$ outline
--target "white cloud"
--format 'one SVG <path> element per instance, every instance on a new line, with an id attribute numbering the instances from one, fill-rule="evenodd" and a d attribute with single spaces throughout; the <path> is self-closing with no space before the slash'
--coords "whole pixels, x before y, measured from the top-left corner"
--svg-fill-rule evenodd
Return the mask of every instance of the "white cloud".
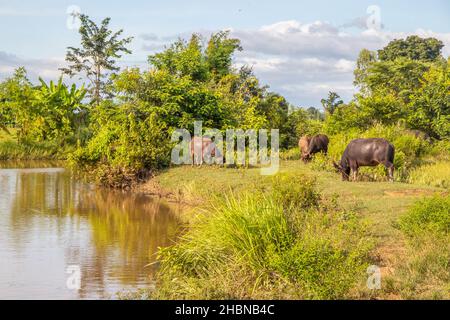
<path id="1" fill-rule="evenodd" d="M 0 51 L 0 80 L 11 76 L 15 69 L 22 66 L 26 68 L 30 80 L 35 81 L 40 77 L 46 80 L 55 79 L 59 78 L 61 72 L 57 69 L 64 65 L 64 59 L 57 58 L 41 59 L 30 59 L 19 57 L 19 56 Z"/>
<path id="2" fill-rule="evenodd" d="M 64 11 L 60 11 L 56 9 L 48 9 L 44 8 L 34 9 L 30 9 L 7 7 L 0 7 L 0 18 L 1 16 L 8 17 L 48 17 L 52 16 L 52 17 L 64 15 L 65 13 Z"/>
<path id="3" fill-rule="evenodd" d="M 414 33 L 391 32 L 364 28 L 361 17 L 352 22 L 338 28 L 327 22 L 319 21 L 303 24 L 296 20 L 282 21 L 255 29 L 240 30 L 236 29 L 232 30 L 232 36 L 241 39 L 244 50 L 236 56 L 236 65 L 248 64 L 252 66 L 255 73 L 265 83 L 269 84 L 272 90 L 285 94 L 293 104 L 320 106 L 320 99 L 326 96 L 329 91 L 336 91 L 346 100 L 350 99 L 356 90 L 353 86 L 353 72 L 359 52 L 364 48 L 371 50 L 377 50 L 383 47 L 390 41 L 397 38 L 404 38 L 412 34 L 416 34 L 423 37 L 434 37 L 443 41 L 446 46 L 443 51 L 445 56 L 450 55 L 450 33 L 437 33 L 432 31 L 419 29 Z M 358 32 L 348 32 L 347 28 L 356 27 L 363 30 Z"/>
<path id="4" fill-rule="evenodd" d="M 310 23 L 302 23 L 295 20 L 281 21 L 254 29 L 230 29 L 232 36 L 240 39 L 244 50 L 236 55 L 235 62 L 236 66 L 250 65 L 262 83 L 270 85 L 271 89 L 286 96 L 290 102 L 299 105 L 320 106 L 320 100 L 327 95 L 328 91 L 337 91 L 344 100 L 349 100 L 355 92 L 353 85 L 353 72 L 357 57 L 361 49 L 378 50 L 394 39 L 403 38 L 414 33 L 423 37 L 434 37 L 443 41 L 445 45 L 443 52 L 445 56 L 450 56 L 450 33 L 437 33 L 430 30 L 419 29 L 412 33 L 391 32 L 384 30 L 376 30 L 364 28 L 361 17 L 352 22 L 338 27 L 327 22 L 317 21 Z M 46 79 L 57 79 L 61 73 L 57 69 L 65 64 L 63 58 L 49 59 L 29 59 L 5 53 L 0 51 L 0 79 L 10 75 L 17 66 L 25 66 L 29 72 L 31 79 L 37 79 L 38 74 Z M 147 66 L 145 56 L 151 53 L 162 49 L 179 37 L 188 39 L 192 33 L 185 32 L 178 35 L 173 35 L 140 34 L 138 54 L 143 56 L 142 61 L 133 62 L 127 58 L 118 62 L 121 67 L 129 65 Z M 194 30 L 206 38 L 211 34 L 212 30 Z M 360 30 L 357 32 L 350 32 L 351 28 Z"/>

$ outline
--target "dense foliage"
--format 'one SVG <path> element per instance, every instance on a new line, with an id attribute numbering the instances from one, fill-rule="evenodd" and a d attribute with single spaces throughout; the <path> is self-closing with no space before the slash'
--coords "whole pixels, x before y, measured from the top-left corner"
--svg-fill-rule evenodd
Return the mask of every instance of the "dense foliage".
<path id="1" fill-rule="evenodd" d="M 85 123 L 86 119 L 87 107 L 83 102 L 86 91 L 83 87 L 77 89 L 75 85 L 69 87 L 62 82 L 62 78 L 55 84 L 52 80 L 48 85 L 40 78 L 40 85 L 33 86 L 28 79 L 24 68 L 18 68 L 13 76 L 0 83 L 0 120 L 4 127 L 14 127 L 17 131 L 17 141 L 57 141 L 64 144 L 65 139 L 74 138 Z"/>
<path id="2" fill-rule="evenodd" d="M 256 129 L 265 128 L 279 128 L 281 149 L 296 148 L 299 136 L 327 133 L 331 138 L 330 157 L 337 160 L 351 138 L 375 136 L 389 139 L 397 149 L 396 166 L 403 180 L 407 181 L 407 171 L 420 164 L 433 147 L 424 146 L 425 142 L 449 141 L 450 133 L 450 61 L 442 56 L 443 43 L 433 38 L 423 39 L 416 36 L 395 40 L 376 52 L 362 50 L 357 61 L 354 83 L 360 90 L 349 103 L 345 103 L 335 91 L 322 100 L 323 112 L 315 108 L 296 108 L 289 104 L 284 97 L 271 91 L 259 81 L 247 65 L 236 69 L 233 64 L 234 53 L 243 49 L 239 40 L 232 38 L 227 31 L 216 32 L 207 39 L 194 33 L 189 40 L 180 39 L 162 51 L 148 57 L 148 68 L 127 68 L 119 70 L 115 62 L 124 53 L 131 53 L 127 47 L 132 38 L 120 38 L 122 31 L 113 32 L 109 27 L 110 19 L 105 19 L 98 25 L 86 16 L 81 16 L 81 48 L 69 47 L 67 55 L 68 66 L 61 71 L 71 76 L 84 74 L 88 83 L 86 88 L 66 85 L 61 77 L 58 82 L 31 84 L 24 68 L 18 68 L 14 74 L 0 84 L 0 129 L 21 143 L 40 143 L 67 148 L 72 163 L 79 167 L 96 171 L 96 177 L 105 183 L 120 186 L 121 175 L 126 181 L 133 181 L 133 176 L 168 166 L 171 147 L 170 137 L 174 129 L 185 128 L 192 133 L 194 120 L 203 120 L 203 129 L 216 128 L 223 132 L 228 128 Z M 329 168 L 330 158 L 317 166 Z M 5 150 L 5 157 L 14 146 L 10 144 Z M 448 154 L 448 148 L 443 148 L 441 154 Z M 11 156 L 22 153 L 11 150 Z M 439 160 L 447 160 L 447 155 Z"/>
<path id="3" fill-rule="evenodd" d="M 441 50 L 443 46 L 441 42 L 435 39 L 424 39 L 415 36 L 402 40 L 395 40 L 377 53 L 366 50 L 362 50 L 359 56 L 355 73 L 355 84 L 361 90 L 349 104 L 342 104 L 335 108 L 333 116 L 327 119 L 327 127 L 330 132 L 340 132 L 351 127 L 367 129 L 377 123 L 388 125 L 401 123 L 407 128 L 421 131 L 436 139 L 442 139 L 450 137 L 450 60 L 446 60 L 442 57 Z"/>

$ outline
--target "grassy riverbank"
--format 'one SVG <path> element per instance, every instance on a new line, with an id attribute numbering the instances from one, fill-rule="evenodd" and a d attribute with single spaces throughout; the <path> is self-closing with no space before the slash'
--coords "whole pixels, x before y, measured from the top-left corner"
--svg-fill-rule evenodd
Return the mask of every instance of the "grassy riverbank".
<path id="1" fill-rule="evenodd" d="M 0 160 L 61 160 L 66 159 L 68 150 L 67 146 L 63 146 L 53 141 L 31 142 L 24 141 L 20 142 L 17 141 L 16 130 L 12 128 L 10 128 L 8 133 L 0 129 Z"/>
<path id="2" fill-rule="evenodd" d="M 448 298 L 448 272 L 442 252 L 447 252 L 445 236 L 435 236 L 442 240 L 419 247 L 412 245 L 411 236 L 399 227 L 399 223 L 419 199 L 448 194 L 446 189 L 416 184 L 377 182 L 343 182 L 336 173 L 314 170 L 314 164 L 304 165 L 299 161 L 282 161 L 278 177 L 286 177 L 286 188 L 279 184 L 274 187 L 274 178 L 261 176 L 258 168 L 176 167 L 163 171 L 144 187 L 147 192 L 163 194 L 174 200 L 184 202 L 193 208 L 184 218 L 192 226 L 180 244 L 162 252 L 162 269 L 159 289 L 150 297 L 163 298 L 354 298 Z M 277 248 L 279 241 L 262 240 L 274 221 L 282 222 L 282 229 L 273 231 L 278 236 L 286 232 L 281 230 L 296 230 L 283 249 Z M 368 290 L 365 283 L 367 266 L 374 264 L 381 268 L 382 290 Z M 209 243 L 210 247 L 223 249 L 231 264 L 221 268 L 215 263 L 223 263 L 223 257 L 205 249 L 200 243 Z M 315 205 L 304 205 L 302 197 L 309 190 L 319 195 L 320 201 Z M 285 219 L 279 215 L 287 200 L 292 218 Z M 436 275 L 432 282 L 427 282 L 426 277 L 434 270 Z M 259 251 L 258 257 L 250 260 L 248 253 Z M 234 279 L 237 274 L 243 281 L 221 281 L 227 279 Z M 309 252 L 314 256 L 314 260 L 309 260 L 303 255 Z M 273 191 L 281 189 L 283 194 L 277 198 Z M 308 267 L 317 270 L 314 274 L 307 273 Z M 244 238 L 251 242 L 252 246 L 246 247 Z M 255 260 L 260 264 L 255 270 L 252 266 Z M 334 272 L 334 278 L 328 278 L 329 272 Z M 242 239 L 235 243 L 226 239 Z M 353 243 L 352 247 L 345 246 L 344 242 Z M 324 253 L 318 247 L 330 249 Z M 171 281 L 174 277 L 180 279 L 177 283 Z M 268 250 L 275 245 L 275 253 Z M 236 261 L 248 261 L 242 265 Z M 297 261 L 297 265 L 287 262 Z M 348 257 L 356 259 L 349 262 Z"/>

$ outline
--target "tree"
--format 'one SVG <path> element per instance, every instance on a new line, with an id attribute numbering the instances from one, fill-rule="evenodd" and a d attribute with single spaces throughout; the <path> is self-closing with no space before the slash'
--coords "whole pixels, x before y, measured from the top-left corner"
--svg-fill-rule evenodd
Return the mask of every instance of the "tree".
<path id="1" fill-rule="evenodd" d="M 342 104 L 343 104 L 343 102 L 340 98 L 340 97 L 336 92 L 332 92 L 330 91 L 327 99 L 322 99 L 321 102 L 326 113 L 330 115 L 332 115 L 337 107 Z"/>
<path id="2" fill-rule="evenodd" d="M 86 15 L 80 15 L 81 25 L 79 32 L 81 36 L 81 48 L 69 47 L 66 56 L 66 60 L 69 64 L 67 68 L 61 68 L 64 74 L 71 76 L 82 73 L 90 81 L 89 92 L 93 102 L 98 105 L 102 99 L 102 96 L 107 93 L 107 86 L 109 83 L 107 71 L 114 72 L 120 70 L 116 65 L 116 59 L 121 57 L 121 53 L 131 54 L 131 52 L 126 46 L 132 41 L 132 37 L 120 39 L 119 38 L 123 31 L 122 29 L 116 32 L 111 31 L 109 28 L 110 18 L 105 18 L 99 26 Z"/>
<path id="3" fill-rule="evenodd" d="M 433 62 L 442 59 L 441 49 L 445 46 L 440 40 L 433 38 L 424 38 L 415 35 L 407 37 L 406 39 L 396 39 L 390 42 L 387 46 L 380 50 L 378 50 L 378 56 L 381 61 L 393 61 L 398 58 L 405 58 L 427 62 Z"/>
<path id="4" fill-rule="evenodd" d="M 389 94 L 393 95 L 406 104 L 409 100 L 410 95 L 421 86 L 422 75 L 430 68 L 431 64 L 426 62 L 418 61 L 405 58 L 398 58 L 394 61 L 379 61 L 372 64 L 368 69 L 364 81 L 364 85 L 369 91 L 371 95 L 379 95 L 383 96 Z"/>
<path id="5" fill-rule="evenodd" d="M 82 101 L 86 93 L 84 86 L 78 89 L 74 83 L 70 88 L 62 82 L 62 76 L 56 84 L 52 80 L 48 85 L 40 78 L 41 86 L 35 90 L 35 97 L 33 102 L 36 112 L 34 122 L 40 124 L 33 129 L 34 138 L 40 140 L 50 140 L 61 139 L 73 134 L 80 125 L 79 118 L 83 116 L 83 106 Z"/>
<path id="6" fill-rule="evenodd" d="M 213 34 L 210 39 L 206 51 L 207 61 L 210 71 L 216 78 L 220 78 L 227 74 L 229 74 L 231 70 L 232 61 L 232 57 L 236 50 L 241 51 L 242 48 L 238 39 L 229 38 L 229 31 L 220 31 L 220 32 Z"/>
<path id="7" fill-rule="evenodd" d="M 192 80 L 203 81 L 208 78 L 208 69 L 205 56 L 203 52 L 200 35 L 196 34 L 193 34 L 189 42 L 186 42 L 182 39 L 180 39 L 170 46 L 169 48 L 162 52 L 149 56 L 148 61 L 156 70 L 164 70 L 170 73 L 171 75 L 180 77 L 189 76 Z"/>
<path id="8" fill-rule="evenodd" d="M 314 107 L 308 107 L 306 110 L 306 111 L 308 115 L 311 120 L 319 120 L 323 121 L 325 118 L 323 112 L 322 112 L 318 109 Z"/>
<path id="9" fill-rule="evenodd" d="M 422 86 L 411 95 L 411 100 L 408 106 L 407 123 L 410 128 L 419 130 L 425 132 L 431 136 L 437 138 L 450 138 L 450 61 L 450 59 L 445 66 L 433 66 L 428 72 L 423 75 Z"/>
<path id="10" fill-rule="evenodd" d="M 369 94 L 368 89 L 366 83 L 366 79 L 369 73 L 369 69 L 373 64 L 373 63 L 377 61 L 376 53 L 366 49 L 362 49 L 358 57 L 356 68 L 354 71 L 354 85 L 360 88 L 361 94 Z"/>
<path id="11" fill-rule="evenodd" d="M 3 126 L 12 125 L 18 128 L 17 137 L 19 140 L 26 136 L 32 127 L 32 120 L 36 110 L 33 107 L 34 91 L 30 81 L 27 77 L 27 72 L 24 67 L 17 68 L 12 77 L 5 80 L 0 86 L 0 116 Z"/>

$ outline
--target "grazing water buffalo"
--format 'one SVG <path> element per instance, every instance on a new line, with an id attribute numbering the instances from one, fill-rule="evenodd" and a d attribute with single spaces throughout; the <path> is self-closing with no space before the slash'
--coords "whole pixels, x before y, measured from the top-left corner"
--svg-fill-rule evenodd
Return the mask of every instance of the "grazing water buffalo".
<path id="1" fill-rule="evenodd" d="M 200 137 L 194 136 L 190 143 L 190 153 L 193 160 L 192 164 L 197 164 L 201 165 L 206 155 L 213 157 L 217 155 L 219 156 L 217 148 L 214 142 L 208 137 Z"/>
<path id="2" fill-rule="evenodd" d="M 432 140 L 430 136 L 430 135 L 425 132 L 421 131 L 422 130 L 410 129 L 412 130 L 407 130 L 407 134 L 408 133 L 416 138 L 422 139 L 423 140 L 431 144 Z"/>
<path id="3" fill-rule="evenodd" d="M 322 152 L 327 155 L 329 140 L 327 136 L 322 134 L 319 134 L 312 137 L 313 138 L 306 137 L 302 137 L 299 142 L 299 145 L 302 152 L 302 159 L 305 163 L 306 162 L 311 159 L 312 155 L 316 153 Z M 303 145 L 306 141 L 308 142 L 307 147 L 305 152 L 304 149 L 300 144 L 303 143 Z M 305 138 L 305 140 L 301 140 Z"/>
<path id="4" fill-rule="evenodd" d="M 307 136 L 304 136 L 300 138 L 299 143 L 298 143 L 301 155 L 301 159 L 305 162 L 307 162 L 307 157 L 309 145 L 311 138 Z"/>
<path id="5" fill-rule="evenodd" d="M 347 146 L 343 154 L 339 164 L 333 163 L 335 168 L 342 173 L 342 179 L 348 181 L 351 173 L 355 182 L 356 180 L 359 167 L 364 166 L 377 166 L 378 164 L 382 164 L 387 168 L 389 181 L 393 181 L 394 164 L 393 166 L 395 150 L 394 146 L 384 139 L 378 138 L 371 138 L 367 139 L 356 139 L 351 141 Z"/>

